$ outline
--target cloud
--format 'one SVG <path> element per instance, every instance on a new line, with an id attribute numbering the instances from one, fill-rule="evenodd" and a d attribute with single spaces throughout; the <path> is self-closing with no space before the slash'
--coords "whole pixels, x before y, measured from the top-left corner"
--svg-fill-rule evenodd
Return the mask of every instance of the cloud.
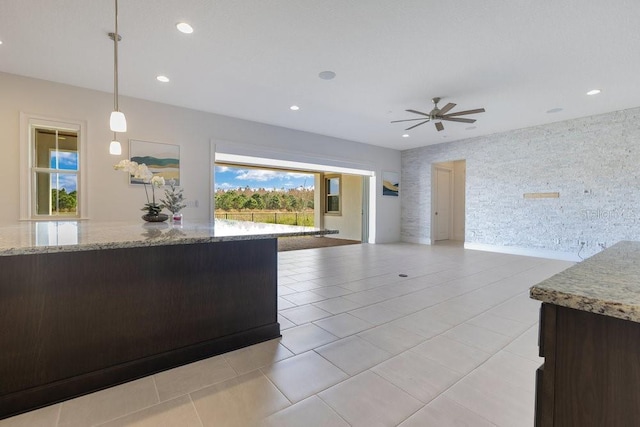
<path id="1" fill-rule="evenodd" d="M 278 177 L 281 173 L 273 171 L 265 170 L 253 169 L 248 170 L 240 170 L 236 176 L 237 180 L 256 181 L 263 182 L 272 180 Z"/>
<path id="2" fill-rule="evenodd" d="M 237 189 L 238 187 L 239 186 L 229 183 L 225 182 L 223 183 L 215 183 L 215 189 L 218 190 L 226 190 Z"/>
<path id="3" fill-rule="evenodd" d="M 308 178 L 313 181 L 313 175 L 309 174 L 294 172 L 284 172 L 268 170 L 252 169 L 247 170 L 238 170 L 236 173 L 236 179 L 241 180 L 263 182 L 273 180 L 287 180 Z"/>
<path id="4" fill-rule="evenodd" d="M 51 167 L 56 168 L 55 160 L 57 156 L 58 162 L 58 169 L 77 170 L 78 158 L 77 152 L 55 151 L 51 153 Z"/>
<path id="5" fill-rule="evenodd" d="M 64 189 L 69 193 L 77 189 L 77 177 L 75 174 L 52 174 L 51 177 L 51 188 Z M 57 175 L 58 179 L 56 183 L 56 175 Z"/>
<path id="6" fill-rule="evenodd" d="M 308 178 L 313 179 L 313 174 L 297 173 L 291 172 L 286 173 L 286 175 L 287 179 L 295 178 Z"/>
<path id="7" fill-rule="evenodd" d="M 261 188 L 280 190 L 283 189 L 287 190 L 292 188 L 307 189 L 312 189 L 315 183 L 313 173 L 303 173 L 299 172 L 248 168 L 241 168 L 222 166 L 216 166 L 215 173 L 220 175 L 219 179 L 226 181 L 215 185 L 215 190 L 225 191 L 248 187 L 254 190 Z"/>

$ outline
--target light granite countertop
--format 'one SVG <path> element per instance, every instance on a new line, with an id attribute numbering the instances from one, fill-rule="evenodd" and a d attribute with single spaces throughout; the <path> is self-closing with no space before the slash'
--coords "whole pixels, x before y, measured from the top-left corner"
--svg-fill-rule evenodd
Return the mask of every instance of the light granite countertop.
<path id="1" fill-rule="evenodd" d="M 603 251 L 534 286 L 530 290 L 531 298 L 548 303 L 636 322 L 640 322 L 640 242 L 622 241 Z"/>
<path id="2" fill-rule="evenodd" d="M 64 252 L 167 245 L 276 238 L 281 237 L 337 234 L 337 230 L 323 230 L 319 228 L 215 219 L 215 222 L 201 221 L 185 221 L 181 224 L 132 222 L 56 221 L 18 222 L 14 224 L 0 226 L 0 256 L 11 256 L 28 254 Z"/>

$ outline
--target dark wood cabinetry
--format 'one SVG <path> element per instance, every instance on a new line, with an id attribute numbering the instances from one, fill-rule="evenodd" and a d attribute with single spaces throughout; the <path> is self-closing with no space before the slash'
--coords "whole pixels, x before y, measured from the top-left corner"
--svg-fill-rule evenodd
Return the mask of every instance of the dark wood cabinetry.
<path id="1" fill-rule="evenodd" d="M 277 240 L 265 239 L 67 252 L 29 254 L 0 257 L 0 418 L 154 373 L 169 368 L 280 336 L 277 314 Z"/>
<path id="2" fill-rule="evenodd" d="M 546 359 L 536 375 L 536 427 L 554 426 L 559 427 L 636 427 L 640 425 L 640 323 L 545 303 L 541 310 L 539 343 L 540 355 Z"/>

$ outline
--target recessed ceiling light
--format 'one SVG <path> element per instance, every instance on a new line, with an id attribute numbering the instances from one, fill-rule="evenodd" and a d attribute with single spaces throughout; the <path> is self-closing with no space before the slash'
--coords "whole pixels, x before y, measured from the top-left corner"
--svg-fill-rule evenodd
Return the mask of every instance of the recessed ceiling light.
<path id="1" fill-rule="evenodd" d="M 183 22 L 179 22 L 181 23 L 176 24 L 176 28 L 181 32 L 186 34 L 190 34 L 194 31 L 192 26 L 187 23 Z"/>
<path id="2" fill-rule="evenodd" d="M 155 78 L 159 81 L 165 83 L 169 82 L 170 80 L 167 76 L 161 75 L 159 75 Z"/>
<path id="3" fill-rule="evenodd" d="M 4 44 L 3 43 L 0 39 L 0 45 Z"/>
<path id="4" fill-rule="evenodd" d="M 587 95 L 595 95 L 601 93 L 601 90 L 597 89 L 594 89 L 589 91 L 588 90 Z"/>
<path id="5" fill-rule="evenodd" d="M 290 105 L 290 110 L 295 111 L 299 110 L 300 108 L 300 107 L 296 105 L 292 105 L 291 107 Z"/>
<path id="6" fill-rule="evenodd" d="M 553 108 L 545 112 L 550 114 L 557 113 L 563 111 L 563 108 L 557 107 L 558 108 Z"/>
<path id="7" fill-rule="evenodd" d="M 336 77 L 336 73 L 332 71 L 323 71 L 318 74 L 318 75 L 320 79 L 327 80 L 331 80 L 335 78 Z"/>
<path id="8" fill-rule="evenodd" d="M 403 138 L 407 138 L 411 136 L 408 134 L 403 134 L 402 136 Z"/>

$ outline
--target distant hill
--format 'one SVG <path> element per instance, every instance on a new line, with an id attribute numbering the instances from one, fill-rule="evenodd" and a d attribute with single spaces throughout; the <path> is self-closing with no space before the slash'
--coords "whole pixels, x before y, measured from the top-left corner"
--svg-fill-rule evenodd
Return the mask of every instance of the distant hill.
<path id="1" fill-rule="evenodd" d="M 135 156 L 130 159 L 140 164 L 144 164 L 151 168 L 179 168 L 179 160 L 170 158 L 158 158 L 151 156 Z"/>

